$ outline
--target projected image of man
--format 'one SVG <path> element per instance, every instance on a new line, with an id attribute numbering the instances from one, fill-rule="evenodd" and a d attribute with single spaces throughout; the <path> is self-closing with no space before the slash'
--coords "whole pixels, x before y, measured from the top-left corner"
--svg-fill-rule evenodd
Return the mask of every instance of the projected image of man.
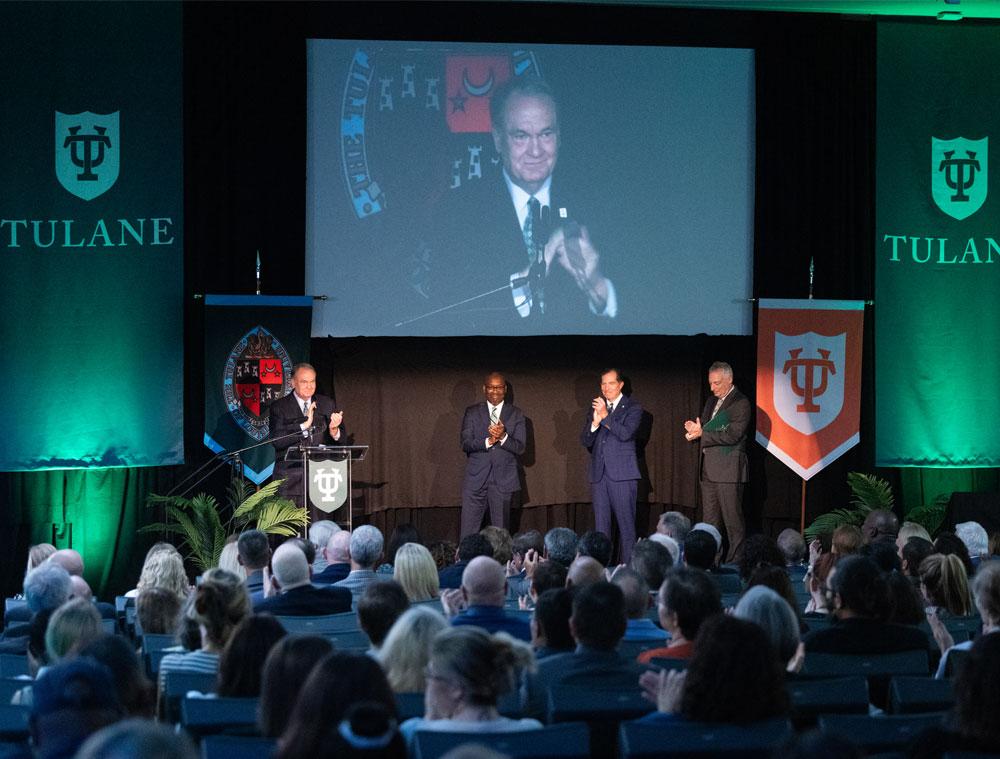
<path id="1" fill-rule="evenodd" d="M 613 285 L 601 272 L 599 255 L 585 227 L 567 223 L 569 218 L 553 217 L 552 182 L 560 145 L 560 132 L 557 103 L 550 87 L 539 79 L 523 81 L 513 80 L 497 90 L 491 100 L 492 137 L 503 164 L 503 176 L 527 249 L 529 264 L 511 273 L 515 307 L 521 317 L 544 311 L 547 280 L 554 275 L 553 265 L 566 274 L 585 297 L 592 313 L 610 318 L 617 316 L 617 298 Z M 524 279 L 528 279 L 525 285 L 518 285 Z"/>

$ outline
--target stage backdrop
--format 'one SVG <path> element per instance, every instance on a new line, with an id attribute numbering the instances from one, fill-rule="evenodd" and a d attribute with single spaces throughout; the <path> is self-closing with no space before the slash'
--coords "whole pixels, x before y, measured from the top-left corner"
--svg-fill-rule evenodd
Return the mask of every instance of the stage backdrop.
<path id="1" fill-rule="evenodd" d="M 1000 439 L 994 425 L 1000 414 L 1000 396 L 994 382 L 1000 368 L 1000 227 L 1000 189 L 989 157 L 1000 131 L 995 104 L 1000 100 L 1000 49 L 996 46 L 1000 26 L 885 22 L 878 26 L 878 62 L 876 281 L 876 463 L 883 466 L 992 467 L 1000 466 Z"/>
<path id="2" fill-rule="evenodd" d="M 168 465 L 182 461 L 182 236 L 181 7 L 172 3 L 6 3 L 0 5 L 0 141 L 5 147 L 0 183 L 0 250 L 4 259 L 0 332 L 8 399 L 0 451 L 0 471 Z"/>

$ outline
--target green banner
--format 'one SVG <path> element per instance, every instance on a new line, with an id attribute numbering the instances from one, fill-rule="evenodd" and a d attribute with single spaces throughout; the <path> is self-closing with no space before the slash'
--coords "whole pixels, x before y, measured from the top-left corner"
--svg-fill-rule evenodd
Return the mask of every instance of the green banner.
<path id="1" fill-rule="evenodd" d="M 1000 414 L 1000 395 L 995 384 L 1000 372 L 1000 177 L 989 161 L 1000 132 L 1000 45 L 1000 25 L 881 22 L 878 29 L 877 181 L 875 337 L 876 341 L 876 463 L 881 466 L 1000 467 L 1000 439 L 995 426 Z"/>
<path id="2" fill-rule="evenodd" d="M 176 464 L 182 462 L 182 323 L 183 199 L 181 4 L 177 3 L 0 3 L 0 142 L 4 147 L 4 167 L 0 175 L 0 256 L 3 262 L 0 332 L 9 405 L 0 446 L 0 471 Z"/>

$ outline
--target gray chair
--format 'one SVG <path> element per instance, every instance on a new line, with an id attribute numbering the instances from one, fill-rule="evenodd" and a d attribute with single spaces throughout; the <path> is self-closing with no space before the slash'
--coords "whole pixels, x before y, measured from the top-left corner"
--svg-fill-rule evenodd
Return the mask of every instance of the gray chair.
<path id="1" fill-rule="evenodd" d="M 730 724 L 689 722 L 684 720 L 672 720 L 668 725 L 643 722 L 627 722 L 622 724 L 620 742 L 622 759 L 683 759 L 687 757 L 714 757 L 767 758 L 792 735 L 792 725 L 788 720 L 778 719 L 743 726 Z"/>
<path id="2" fill-rule="evenodd" d="M 588 739 L 588 727 L 580 722 L 547 726 L 542 729 L 500 733 L 470 732 L 466 733 L 427 731 L 416 731 L 414 749 L 411 755 L 412 759 L 437 759 L 461 744 L 473 743 L 484 746 L 514 759 L 588 759 L 591 755 Z"/>

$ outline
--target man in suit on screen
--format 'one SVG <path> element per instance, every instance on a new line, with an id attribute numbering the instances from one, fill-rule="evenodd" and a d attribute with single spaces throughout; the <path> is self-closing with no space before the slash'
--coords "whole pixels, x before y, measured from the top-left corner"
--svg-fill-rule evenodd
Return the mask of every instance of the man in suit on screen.
<path id="1" fill-rule="evenodd" d="M 292 392 L 273 402 L 269 409 L 269 429 L 276 455 L 274 476 L 285 480 L 279 491 L 284 496 L 303 506 L 303 472 L 300 464 L 301 456 L 292 453 L 289 461 L 284 460 L 289 448 L 297 448 L 300 444 L 309 446 L 343 444 L 346 439 L 342 428 L 343 412 L 337 409 L 334 399 L 316 393 L 316 371 L 308 362 L 295 365 L 292 381 Z M 297 436 L 285 437 L 299 431 Z"/>
<path id="2" fill-rule="evenodd" d="M 511 503 L 515 494 L 521 490 L 519 457 L 525 451 L 526 439 L 525 417 L 519 408 L 505 401 L 507 386 L 502 374 L 494 372 L 485 378 L 483 389 L 486 400 L 468 407 L 464 414 L 461 435 L 462 447 L 468 458 L 462 490 L 461 537 L 478 532 L 485 512 L 489 507 L 490 521 L 493 526 L 509 529 Z"/>
<path id="3" fill-rule="evenodd" d="M 592 453 L 589 471 L 596 530 L 610 536 L 611 516 L 613 511 L 619 530 L 620 561 L 625 564 L 629 561 L 636 536 L 635 517 L 638 481 L 641 477 L 636 454 L 636 438 L 642 419 L 643 410 L 638 402 L 622 394 L 624 383 L 618 370 L 610 367 L 601 376 L 601 395 L 594 398 L 581 433 L 581 443 Z"/>
<path id="4" fill-rule="evenodd" d="M 714 362 L 709 369 L 708 380 L 711 394 L 700 417 L 685 422 L 685 438 L 690 441 L 698 440 L 700 447 L 700 479 L 704 520 L 727 534 L 729 546 L 726 560 L 731 562 L 737 558 L 745 535 L 742 501 L 743 490 L 748 479 L 748 463 L 746 451 L 746 442 L 751 416 L 750 400 L 734 386 L 732 366 L 723 362 Z"/>

